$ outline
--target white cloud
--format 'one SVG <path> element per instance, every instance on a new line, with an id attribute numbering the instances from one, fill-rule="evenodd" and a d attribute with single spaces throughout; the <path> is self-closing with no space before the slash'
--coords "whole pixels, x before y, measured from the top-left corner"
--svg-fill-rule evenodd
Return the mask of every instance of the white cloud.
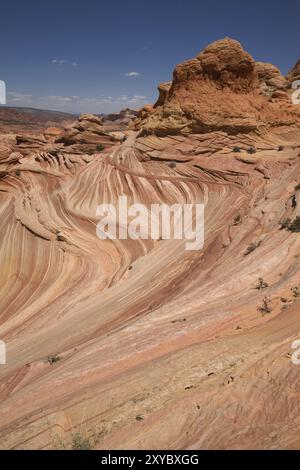
<path id="1" fill-rule="evenodd" d="M 122 101 L 128 101 L 129 99 L 127 95 L 122 95 L 118 97 L 117 100 Z"/>
<path id="2" fill-rule="evenodd" d="M 73 97 L 61 96 L 55 95 L 51 95 L 47 97 L 51 100 L 66 102 L 71 102 Z"/>
<path id="3" fill-rule="evenodd" d="M 59 59 L 54 59 L 50 62 L 54 65 L 58 65 L 60 66 L 68 63 L 67 62 L 67 61 Z"/>
<path id="4" fill-rule="evenodd" d="M 141 75 L 141 73 L 134 71 L 129 72 L 125 73 L 125 76 L 130 77 L 136 77 Z"/>
<path id="5" fill-rule="evenodd" d="M 79 66 L 79 63 L 77 62 L 70 62 L 66 60 L 58 59 L 52 59 L 51 62 L 52 66 L 53 65 L 61 66 L 70 64 L 71 66 L 75 68 Z"/>
<path id="6" fill-rule="evenodd" d="M 13 92 L 8 92 L 8 103 L 11 102 L 24 102 L 28 103 L 33 97 L 34 96 L 30 94 L 26 94 L 12 91 Z"/>

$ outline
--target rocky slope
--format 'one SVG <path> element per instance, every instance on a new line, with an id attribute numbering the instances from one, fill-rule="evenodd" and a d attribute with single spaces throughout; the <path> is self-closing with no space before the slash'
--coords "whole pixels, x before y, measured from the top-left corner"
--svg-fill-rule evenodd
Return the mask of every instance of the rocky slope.
<path id="1" fill-rule="evenodd" d="M 169 449 L 300 448 L 299 368 L 291 362 L 291 341 L 300 338 L 300 234 L 290 227 L 300 214 L 300 146 L 299 109 L 290 102 L 284 79 L 269 64 L 257 65 L 236 41 L 226 39 L 209 47 L 195 59 L 176 68 L 172 85 L 161 86 L 159 102 L 153 107 L 142 111 L 136 122 L 137 130 L 126 131 L 125 141 L 111 139 L 97 117 L 84 116 L 61 135 L 39 141 L 22 153 L 21 142 L 12 149 L 10 142 L 2 142 L 0 147 L 1 249 L 0 338 L 7 342 L 7 365 L 0 367 L 0 440 L 2 448 L 73 448 L 75 435 L 88 441 L 92 448 L 165 448 Z M 120 194 L 127 195 L 131 203 L 205 203 L 205 243 L 202 251 L 185 251 L 185 240 L 100 240 L 96 235 L 96 207 L 103 202 L 116 203 Z M 101 141 L 105 150 L 94 149 Z M 87 154 L 84 146 L 95 147 Z"/>

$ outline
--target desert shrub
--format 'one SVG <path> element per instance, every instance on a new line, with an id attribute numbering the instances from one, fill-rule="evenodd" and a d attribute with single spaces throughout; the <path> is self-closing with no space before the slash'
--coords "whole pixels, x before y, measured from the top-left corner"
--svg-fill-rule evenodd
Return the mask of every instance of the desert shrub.
<path id="1" fill-rule="evenodd" d="M 47 358 L 47 362 L 51 365 L 52 365 L 60 360 L 62 358 L 57 354 L 53 354 L 55 355 L 49 355 Z"/>
<path id="2" fill-rule="evenodd" d="M 291 288 L 291 290 L 293 294 L 294 297 L 300 297 L 300 286 L 296 286 L 296 287 Z"/>
<path id="3" fill-rule="evenodd" d="M 179 319 L 173 320 L 171 322 L 172 324 L 186 322 L 186 318 L 181 318 L 183 319 Z"/>
<path id="4" fill-rule="evenodd" d="M 142 421 L 144 418 L 142 415 L 138 415 L 134 418 L 138 421 Z"/>
<path id="5" fill-rule="evenodd" d="M 281 144 L 278 148 L 278 150 L 279 152 L 284 150 L 284 146 L 282 145 Z"/>
<path id="6" fill-rule="evenodd" d="M 15 174 L 17 177 L 21 176 L 21 171 L 20 170 L 16 170 L 15 173 Z"/>
<path id="7" fill-rule="evenodd" d="M 298 216 L 289 224 L 288 229 L 289 231 L 299 233 L 300 231 L 300 216 Z"/>
<path id="8" fill-rule="evenodd" d="M 272 310 L 270 306 L 271 302 L 271 298 L 269 297 L 264 297 L 262 303 L 262 305 L 258 307 L 258 311 L 264 315 L 264 314 L 271 313 Z"/>
<path id="9" fill-rule="evenodd" d="M 92 445 L 88 437 L 84 436 L 79 432 L 76 433 L 72 435 L 72 440 L 71 444 L 72 450 L 90 450 L 92 447 Z"/>
<path id="10" fill-rule="evenodd" d="M 53 449 L 62 450 L 90 450 L 94 449 L 99 442 L 101 438 L 107 431 L 103 428 L 97 427 L 93 429 L 85 429 L 81 422 L 79 429 L 72 427 L 69 434 L 54 434 L 52 437 L 52 443 Z"/>
<path id="11" fill-rule="evenodd" d="M 253 147 L 251 147 L 247 149 L 247 153 L 250 154 L 255 154 L 256 153 L 256 149 Z"/>
<path id="12" fill-rule="evenodd" d="M 171 168 L 176 168 L 176 161 L 170 161 L 169 163 L 168 161 L 168 166 Z"/>
<path id="13" fill-rule="evenodd" d="M 262 241 L 257 241 L 259 242 L 254 242 L 249 245 L 246 249 L 245 253 L 243 254 L 246 256 L 253 252 L 254 250 L 260 246 L 261 242 Z"/>
<path id="14" fill-rule="evenodd" d="M 283 219 L 280 223 L 280 229 L 288 229 L 291 222 L 291 219 L 289 218 L 285 218 L 287 219 Z"/>
<path id="15" fill-rule="evenodd" d="M 296 191 L 300 190 L 300 183 L 299 183 L 295 186 L 294 190 L 295 188 L 295 192 Z"/>
<path id="16" fill-rule="evenodd" d="M 106 147 L 102 144 L 98 144 L 96 147 L 96 151 L 100 152 L 104 150 L 105 148 Z"/>
<path id="17" fill-rule="evenodd" d="M 260 277 L 258 280 L 256 287 L 257 290 L 262 290 L 270 286 L 268 284 L 265 280 L 264 282 L 264 279 Z"/>
<path id="18" fill-rule="evenodd" d="M 241 148 L 237 146 L 233 147 L 233 152 L 236 153 L 240 153 L 241 152 Z"/>
<path id="19" fill-rule="evenodd" d="M 239 215 L 235 216 L 233 224 L 234 226 L 239 225 L 242 221 L 241 216 L 238 214 Z"/>

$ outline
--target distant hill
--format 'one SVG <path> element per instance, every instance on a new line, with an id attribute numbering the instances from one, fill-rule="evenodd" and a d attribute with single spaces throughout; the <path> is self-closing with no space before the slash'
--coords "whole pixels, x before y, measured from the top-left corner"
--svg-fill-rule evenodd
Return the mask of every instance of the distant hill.
<path id="1" fill-rule="evenodd" d="M 33 108 L 0 106 L 0 130 L 6 132 L 18 132 L 23 131 L 29 133 L 39 131 L 51 126 L 63 127 L 65 123 L 74 121 L 77 116 L 72 114 L 56 111 L 46 110 Z"/>

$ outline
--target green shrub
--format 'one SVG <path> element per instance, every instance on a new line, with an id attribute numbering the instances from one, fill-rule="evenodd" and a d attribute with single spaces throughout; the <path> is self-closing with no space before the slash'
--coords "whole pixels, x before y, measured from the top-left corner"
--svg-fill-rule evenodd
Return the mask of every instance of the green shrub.
<path id="1" fill-rule="evenodd" d="M 247 153 L 250 154 L 255 154 L 256 153 L 256 149 L 253 147 L 251 147 L 247 149 Z"/>
<path id="2" fill-rule="evenodd" d="M 103 151 L 105 148 L 106 147 L 102 144 L 98 144 L 96 147 L 96 151 L 99 152 Z"/>

